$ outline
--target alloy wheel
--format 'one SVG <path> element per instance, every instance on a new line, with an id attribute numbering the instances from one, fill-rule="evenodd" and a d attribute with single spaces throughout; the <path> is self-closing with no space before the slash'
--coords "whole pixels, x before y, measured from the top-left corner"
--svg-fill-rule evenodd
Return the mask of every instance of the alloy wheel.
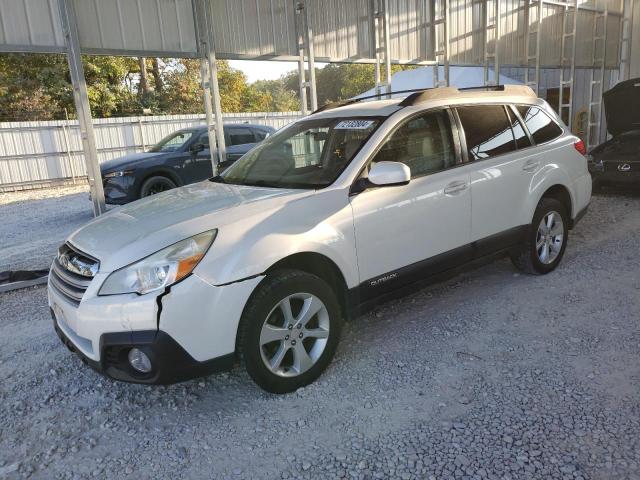
<path id="1" fill-rule="evenodd" d="M 148 196 L 157 194 L 166 191 L 170 189 L 169 186 L 163 183 L 158 182 L 154 184 L 149 188 L 148 192 Z"/>
<path id="2" fill-rule="evenodd" d="M 328 310 L 324 304 L 317 296 L 307 293 L 296 293 L 281 300 L 271 311 L 265 320 L 260 333 L 260 349 L 263 362 L 272 373 L 284 377 L 292 377 L 302 374 L 310 369 L 320 358 L 328 341 L 330 326 L 330 320 Z"/>
<path id="3" fill-rule="evenodd" d="M 539 260 L 544 264 L 550 264 L 554 262 L 560 253 L 564 242 L 564 225 L 561 215 L 555 211 L 550 211 L 541 219 L 536 236 L 536 252 Z"/>

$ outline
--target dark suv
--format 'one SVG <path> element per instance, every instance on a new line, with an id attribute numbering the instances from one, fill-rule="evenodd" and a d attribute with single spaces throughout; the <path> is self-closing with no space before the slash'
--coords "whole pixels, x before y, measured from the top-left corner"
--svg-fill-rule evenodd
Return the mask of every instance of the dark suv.
<path id="1" fill-rule="evenodd" d="M 130 154 L 102 163 L 101 168 L 106 204 L 124 204 L 159 192 L 206 179 L 212 177 L 212 166 L 210 158 L 209 139 L 206 126 L 177 130 L 145 152 Z M 252 124 L 226 124 L 224 130 L 226 149 L 226 161 L 219 164 L 219 172 L 222 172 L 257 144 L 276 130 L 272 127 Z"/>
<path id="2" fill-rule="evenodd" d="M 636 78 L 619 83 L 603 95 L 608 130 L 612 138 L 592 149 L 589 153 L 589 167 L 594 183 L 594 190 L 604 185 L 611 186 L 640 187 L 640 78 Z"/>

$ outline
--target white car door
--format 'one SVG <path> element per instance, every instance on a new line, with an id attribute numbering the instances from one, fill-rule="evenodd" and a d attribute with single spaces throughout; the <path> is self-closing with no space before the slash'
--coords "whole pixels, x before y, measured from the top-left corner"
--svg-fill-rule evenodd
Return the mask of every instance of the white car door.
<path id="1" fill-rule="evenodd" d="M 527 198 L 532 176 L 539 169 L 540 161 L 536 158 L 534 149 L 517 150 L 531 145 L 529 138 L 512 111 L 503 105 L 470 105 L 456 108 L 463 130 L 469 160 L 474 167 L 471 172 L 472 221 L 471 232 L 471 240 L 475 242 L 487 239 L 487 244 L 480 242 L 475 246 L 480 250 L 477 255 L 508 246 L 517 241 L 521 232 L 516 228 L 522 226 L 523 219 L 519 218 Z"/>
<path id="2" fill-rule="evenodd" d="M 416 280 L 426 275 L 442 270 L 441 263 L 447 263 L 444 253 L 469 244 L 471 206 L 469 165 L 462 165 L 457 149 L 457 132 L 452 132 L 449 111 L 437 110 L 420 114 L 404 121 L 384 143 L 369 165 L 381 161 L 395 161 L 405 163 L 411 170 L 411 180 L 407 185 L 370 188 L 351 196 L 356 237 L 357 259 L 362 289 L 372 296 Z M 454 260 L 464 260 L 460 251 Z"/>

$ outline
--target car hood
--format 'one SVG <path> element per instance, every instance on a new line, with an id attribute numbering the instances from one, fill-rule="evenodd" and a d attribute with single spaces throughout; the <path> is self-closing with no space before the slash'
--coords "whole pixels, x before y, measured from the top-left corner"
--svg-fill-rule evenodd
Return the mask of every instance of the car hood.
<path id="1" fill-rule="evenodd" d="M 226 224 L 242 220 L 252 215 L 278 208 L 289 202 L 313 194 L 314 191 L 267 188 L 232 185 L 204 181 L 151 196 L 115 209 L 95 219 L 71 234 L 68 240 L 74 247 L 100 260 L 100 272 L 109 272 L 132 263 L 176 242 L 205 231 L 222 227 Z"/>
<path id="2" fill-rule="evenodd" d="M 625 132 L 640 129 L 640 78 L 636 78 L 619 83 L 611 89 L 604 93 L 603 97 L 608 131 L 615 137 Z"/>
<path id="3" fill-rule="evenodd" d="M 102 174 L 108 173 L 132 166 L 150 158 L 165 154 L 163 152 L 142 152 L 130 154 L 103 162 L 100 166 Z"/>

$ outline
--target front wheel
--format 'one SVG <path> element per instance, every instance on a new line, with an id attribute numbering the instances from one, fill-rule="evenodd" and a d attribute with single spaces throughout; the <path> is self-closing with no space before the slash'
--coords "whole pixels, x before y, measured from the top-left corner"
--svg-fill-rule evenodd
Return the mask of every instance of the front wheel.
<path id="1" fill-rule="evenodd" d="M 154 176 L 147 179 L 142 185 L 140 191 L 140 196 L 141 198 L 145 197 L 166 191 L 171 189 L 176 188 L 176 184 L 171 180 L 164 176 Z"/>
<path id="2" fill-rule="evenodd" d="M 245 307 L 239 327 L 238 350 L 248 373 L 259 386 L 272 393 L 287 393 L 313 382 L 325 369 L 334 355 L 339 339 L 342 322 L 341 310 L 335 294 L 329 285 L 317 276 L 294 270 L 283 270 L 269 274 L 257 288 Z"/>
<path id="3" fill-rule="evenodd" d="M 520 248 L 511 253 L 511 259 L 515 266 L 526 273 L 535 274 L 545 274 L 554 270 L 560 262 L 565 251 L 568 237 L 568 225 L 569 219 L 565 206 L 555 198 L 543 198 L 536 209 L 531 226 L 526 239 Z"/>

